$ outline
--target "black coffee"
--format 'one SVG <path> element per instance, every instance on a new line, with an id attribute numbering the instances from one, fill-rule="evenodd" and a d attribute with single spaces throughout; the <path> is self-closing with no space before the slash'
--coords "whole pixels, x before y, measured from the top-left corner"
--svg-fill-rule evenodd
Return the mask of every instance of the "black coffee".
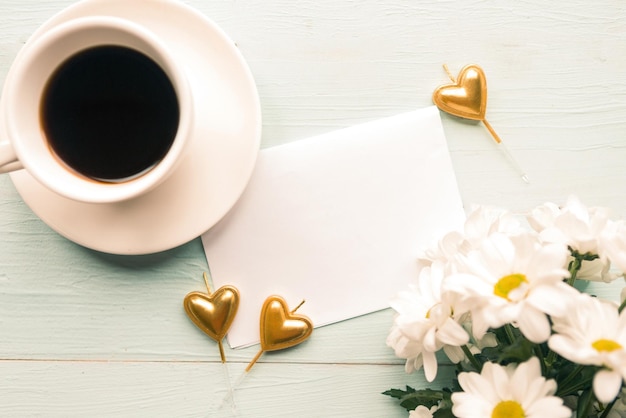
<path id="1" fill-rule="evenodd" d="M 44 92 L 41 108 L 42 125 L 51 148 L 66 164 L 79 173 L 93 179 L 109 182 L 117 182 L 126 180 L 144 172 L 158 163 L 168 152 L 177 132 L 179 120 L 179 109 L 176 93 L 168 77 L 158 64 L 140 52 L 121 46 L 98 46 L 78 53 L 61 64 L 51 77 Z"/>

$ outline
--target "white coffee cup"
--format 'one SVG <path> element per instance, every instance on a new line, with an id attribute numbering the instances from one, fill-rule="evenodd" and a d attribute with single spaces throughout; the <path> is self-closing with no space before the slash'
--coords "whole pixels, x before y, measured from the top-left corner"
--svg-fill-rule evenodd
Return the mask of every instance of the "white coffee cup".
<path id="1" fill-rule="evenodd" d="M 54 192 L 74 200 L 93 203 L 107 203 L 127 200 L 147 192 L 163 181 L 174 171 L 181 160 L 189 140 L 193 122 L 192 95 L 184 70 L 172 58 L 165 45 L 156 34 L 128 20 L 104 16 L 95 16 L 76 19 L 60 25 L 27 44 L 16 58 L 10 70 L 11 82 L 5 85 L 3 95 L 5 114 L 5 126 L 0 128 L 0 144 L 0 173 L 24 168 L 36 180 Z M 85 176 L 71 167 L 56 154 L 51 146 L 42 121 L 42 103 L 50 78 L 61 65 L 76 54 L 100 46 L 120 46 L 139 52 L 150 59 L 162 69 L 174 90 L 178 106 L 178 125 L 168 150 L 158 162 L 134 176 L 116 181 L 103 181 Z"/>

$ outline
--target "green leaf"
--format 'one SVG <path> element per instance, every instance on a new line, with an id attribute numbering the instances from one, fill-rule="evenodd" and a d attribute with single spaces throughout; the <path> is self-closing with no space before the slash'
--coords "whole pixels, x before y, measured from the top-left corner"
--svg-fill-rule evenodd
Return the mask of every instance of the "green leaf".
<path id="1" fill-rule="evenodd" d="M 400 405 L 408 411 L 411 411 L 422 405 L 428 408 L 435 406 L 445 399 L 449 399 L 450 395 L 449 392 L 444 393 L 444 391 L 438 390 L 426 389 L 416 390 L 409 386 L 406 386 L 406 390 L 396 389 L 391 389 L 383 392 L 383 394 L 400 400 Z"/>
<path id="2" fill-rule="evenodd" d="M 517 363 L 521 363 L 531 358 L 534 354 L 533 350 L 534 344 L 529 341 L 521 335 L 516 335 L 517 338 L 508 345 L 503 344 L 498 347 L 487 352 L 491 356 L 495 357 L 495 361 L 500 364 Z"/>
<path id="3" fill-rule="evenodd" d="M 389 389 L 381 394 L 386 395 L 395 398 L 400 399 L 404 396 L 409 393 L 414 393 L 415 389 L 407 385 L 406 390 L 396 389 Z"/>
<path id="4" fill-rule="evenodd" d="M 582 393 L 579 398 L 577 408 L 577 418 L 586 418 L 589 416 L 592 405 L 595 399 L 591 387 Z"/>
<path id="5" fill-rule="evenodd" d="M 453 414 L 451 409 L 450 408 L 447 408 L 443 409 L 439 409 L 433 414 L 433 418 L 456 418 Z"/>
<path id="6" fill-rule="evenodd" d="M 443 398 L 443 392 L 430 389 L 424 389 L 413 392 L 406 395 L 401 399 L 400 405 L 408 410 L 408 411 L 413 410 L 420 405 L 426 406 L 428 408 L 438 405 Z"/>
<path id="7" fill-rule="evenodd" d="M 504 365 L 511 363 L 520 363 L 526 361 L 537 353 L 534 352 L 535 345 L 523 336 L 519 330 L 509 325 L 504 326 L 496 329 L 490 329 L 495 335 L 498 342 L 498 346 L 484 348 L 480 354 L 475 356 L 485 363 L 487 361 Z"/>
<path id="8" fill-rule="evenodd" d="M 599 368 L 595 366 L 588 366 L 580 365 L 566 361 L 556 363 L 558 364 L 554 367 L 560 371 L 555 378 L 557 382 L 557 390 L 556 395 L 561 397 L 570 396 L 578 396 L 579 391 L 591 388 L 593 379 L 596 372 Z"/>

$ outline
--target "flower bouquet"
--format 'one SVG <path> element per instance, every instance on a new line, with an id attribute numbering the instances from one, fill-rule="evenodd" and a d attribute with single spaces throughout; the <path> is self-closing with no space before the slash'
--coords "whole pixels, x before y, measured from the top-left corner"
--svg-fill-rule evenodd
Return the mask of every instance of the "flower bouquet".
<path id="1" fill-rule="evenodd" d="M 419 257 L 419 273 L 416 282 L 392 301 L 392 308 L 397 312 L 387 343 L 400 358 L 406 359 L 406 371 L 410 373 L 423 368 L 427 381 L 431 382 L 437 377 L 438 359 L 444 361 L 444 354 L 456 367 L 456 377 L 443 389 L 392 389 L 383 393 L 398 399 L 412 418 L 490 418 L 567 418 L 571 417 L 626 418 L 626 390 L 622 391 L 626 377 L 626 313 L 616 301 L 606 301 L 582 291 L 590 280 L 609 282 L 623 275 L 626 270 L 626 223 L 610 219 L 607 209 L 586 207 L 574 196 L 563 207 L 550 203 L 535 208 L 523 220 L 501 209 L 480 207 L 470 213 L 462 232 L 450 232 Z"/>

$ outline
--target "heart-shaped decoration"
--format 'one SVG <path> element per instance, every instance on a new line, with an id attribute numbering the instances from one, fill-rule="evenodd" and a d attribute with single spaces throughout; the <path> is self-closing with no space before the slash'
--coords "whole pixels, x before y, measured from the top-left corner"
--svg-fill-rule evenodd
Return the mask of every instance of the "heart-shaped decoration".
<path id="1" fill-rule="evenodd" d="M 436 89 L 433 94 L 433 102 L 440 110 L 458 117 L 481 121 L 485 120 L 487 100 L 487 87 L 485 74 L 479 66 L 471 64 L 464 67 L 460 72 L 455 83 L 441 86 Z"/>
<path id="2" fill-rule="evenodd" d="M 299 344 L 307 339 L 311 334 L 313 330 L 313 324 L 309 318 L 303 315 L 295 314 L 295 310 L 290 312 L 284 299 L 278 296 L 271 296 L 266 299 L 262 308 L 260 320 L 260 337 L 261 347 L 263 351 L 271 351 L 285 349 Z"/>
<path id="3" fill-rule="evenodd" d="M 221 343 L 234 319 L 239 305 L 239 293 L 237 289 L 231 286 L 222 286 L 210 295 L 198 292 L 192 292 L 186 295 L 184 299 L 184 307 L 187 314 L 194 324 L 210 337 L 215 340 Z"/>

